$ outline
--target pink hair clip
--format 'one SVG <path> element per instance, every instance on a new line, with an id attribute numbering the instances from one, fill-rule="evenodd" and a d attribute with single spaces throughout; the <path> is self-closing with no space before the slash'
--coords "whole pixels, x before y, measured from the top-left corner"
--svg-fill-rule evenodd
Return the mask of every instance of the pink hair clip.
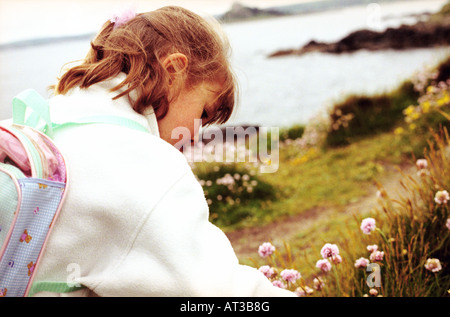
<path id="1" fill-rule="evenodd" d="M 114 23 L 114 29 L 115 29 L 125 24 L 136 16 L 135 8 L 131 7 L 127 7 L 113 14 L 110 20 L 111 23 Z"/>

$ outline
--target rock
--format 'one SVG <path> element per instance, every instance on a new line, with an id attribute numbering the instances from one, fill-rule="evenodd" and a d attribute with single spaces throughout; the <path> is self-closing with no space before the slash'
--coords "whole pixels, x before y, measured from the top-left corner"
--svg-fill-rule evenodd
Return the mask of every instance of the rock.
<path id="1" fill-rule="evenodd" d="M 353 32 L 335 43 L 325 43 L 317 42 L 313 40 L 299 49 L 284 50 L 275 52 L 269 55 L 269 57 L 275 57 L 287 55 L 300 55 L 311 52 L 318 52 L 339 54 L 344 53 L 349 53 L 364 49 L 372 51 L 390 49 L 401 50 L 415 48 L 421 48 L 439 46 L 446 46 L 450 45 L 450 21 L 447 19 L 439 23 L 435 22 L 419 22 L 414 25 L 403 25 L 398 28 L 389 28 L 382 32 L 378 32 L 366 29 Z"/>
<path id="2" fill-rule="evenodd" d="M 244 20 L 253 18 L 258 17 L 281 16 L 285 14 L 273 9 L 262 9 L 250 7 L 247 7 L 239 3 L 233 3 L 231 9 L 224 14 L 219 18 L 223 22 L 228 22 Z"/>

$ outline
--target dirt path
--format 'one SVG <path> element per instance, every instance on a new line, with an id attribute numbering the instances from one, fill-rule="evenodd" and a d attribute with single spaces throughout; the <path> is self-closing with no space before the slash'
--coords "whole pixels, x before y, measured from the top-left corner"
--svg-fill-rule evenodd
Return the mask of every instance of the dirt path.
<path id="1" fill-rule="evenodd" d="M 336 211 L 345 209 L 348 212 L 365 212 L 377 206 L 377 188 L 374 184 L 372 191 L 366 196 L 362 197 L 356 202 L 343 207 L 335 208 L 315 208 L 307 211 L 299 215 L 291 216 L 280 221 L 274 222 L 262 227 L 242 229 L 226 233 L 238 257 L 242 258 L 255 257 L 259 244 L 270 240 L 274 242 L 283 241 L 287 242 L 295 235 L 305 229 L 306 229 L 319 220 L 325 219 L 336 213 Z M 402 176 L 397 167 L 389 166 L 384 168 L 389 172 L 382 178 L 377 180 L 392 197 L 401 191 L 400 181 Z M 409 165 L 400 167 L 403 173 L 409 175 L 414 175 L 417 167 Z"/>

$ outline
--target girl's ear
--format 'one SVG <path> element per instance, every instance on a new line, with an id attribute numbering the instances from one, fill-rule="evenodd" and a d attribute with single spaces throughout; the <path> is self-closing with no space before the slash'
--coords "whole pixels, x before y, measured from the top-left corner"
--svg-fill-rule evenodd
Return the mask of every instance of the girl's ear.
<path id="1" fill-rule="evenodd" d="M 164 68 L 166 69 L 170 76 L 171 82 L 173 83 L 179 75 L 183 75 L 186 70 L 188 66 L 188 59 L 184 54 L 180 53 L 174 53 L 167 56 L 162 63 Z"/>

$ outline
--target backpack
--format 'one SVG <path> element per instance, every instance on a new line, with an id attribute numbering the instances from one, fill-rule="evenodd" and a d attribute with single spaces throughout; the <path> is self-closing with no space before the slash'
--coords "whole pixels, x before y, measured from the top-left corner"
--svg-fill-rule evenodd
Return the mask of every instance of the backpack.
<path id="1" fill-rule="evenodd" d="M 26 90 L 13 99 L 13 119 L 12 124 L 0 124 L 0 284 L 0 296 L 21 297 L 29 295 L 35 273 L 53 226 L 63 205 L 69 180 L 67 166 L 63 156 L 52 140 L 54 130 L 69 126 L 92 123 L 107 123 L 116 124 L 147 132 L 148 130 L 134 121 L 119 117 L 100 116 L 84 118 L 62 124 L 54 124 L 50 119 L 49 103 L 33 90 Z"/>

